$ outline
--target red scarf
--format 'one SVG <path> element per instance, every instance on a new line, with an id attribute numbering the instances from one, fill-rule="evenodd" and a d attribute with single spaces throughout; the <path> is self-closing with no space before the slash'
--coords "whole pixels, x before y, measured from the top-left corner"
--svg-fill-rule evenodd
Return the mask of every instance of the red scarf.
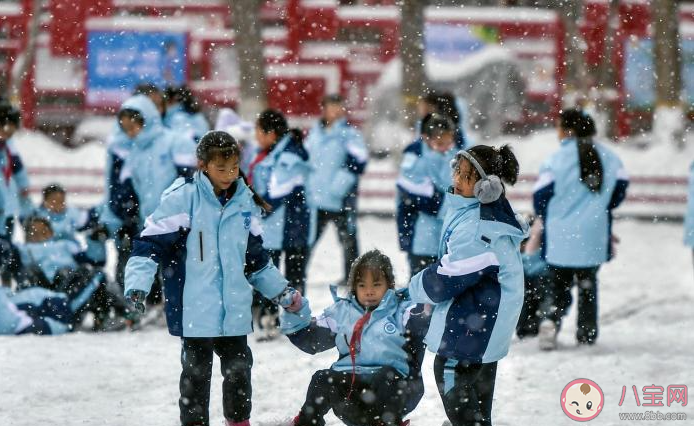
<path id="1" fill-rule="evenodd" d="M 263 150 L 257 153 L 256 157 L 252 161 L 249 166 L 249 172 L 247 178 L 249 179 L 247 179 L 249 186 L 253 186 L 253 174 L 255 166 L 260 162 L 268 155 L 271 150 L 272 149 L 267 149 L 269 150 Z"/>
<path id="2" fill-rule="evenodd" d="M 6 142 L 2 147 L 7 157 L 7 162 L 4 167 L 2 171 L 6 186 L 10 186 L 10 180 L 12 176 L 12 156 L 9 148 Z"/>
<path id="3" fill-rule="evenodd" d="M 352 374 L 350 388 L 349 392 L 346 398 L 349 399 L 352 393 L 356 375 L 356 356 L 361 350 L 361 338 L 364 327 L 371 317 L 372 311 L 367 309 L 367 312 L 356 322 L 352 332 L 352 336 L 349 344 L 349 348 L 352 365 Z"/>

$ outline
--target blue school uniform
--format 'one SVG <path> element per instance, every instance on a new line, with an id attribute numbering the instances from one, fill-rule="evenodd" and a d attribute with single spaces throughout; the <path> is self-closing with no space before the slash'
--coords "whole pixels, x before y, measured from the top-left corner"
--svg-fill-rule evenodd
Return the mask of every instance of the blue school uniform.
<path id="1" fill-rule="evenodd" d="M 149 291 L 160 264 L 163 272 L 166 299 L 165 309 L 169 331 L 172 335 L 187 337 L 247 336 L 252 330 L 251 306 L 254 288 L 270 299 L 280 295 L 288 283 L 275 267 L 263 246 L 260 210 L 253 200 L 252 194 L 241 178 L 235 180 L 232 198 L 226 199 L 224 193 L 219 199 L 205 173 L 199 171 L 190 179 L 179 178 L 162 196 L 161 205 L 146 219 L 144 228 L 134 242 L 132 254 L 125 269 L 125 290 L 127 294 L 135 290 Z"/>

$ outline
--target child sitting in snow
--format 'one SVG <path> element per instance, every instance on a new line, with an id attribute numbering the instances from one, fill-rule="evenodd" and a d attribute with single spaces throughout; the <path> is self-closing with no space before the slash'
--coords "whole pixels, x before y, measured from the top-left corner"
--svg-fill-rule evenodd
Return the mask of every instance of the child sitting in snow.
<path id="1" fill-rule="evenodd" d="M 312 355 L 337 346 L 339 358 L 329 369 L 319 370 L 313 376 L 306 396 L 306 400 L 299 413 L 290 424 L 294 426 L 321 426 L 325 424 L 323 417 L 331 409 L 346 425 L 401 425 L 403 417 L 414 409 L 423 395 L 421 364 L 424 353 L 423 339 L 428 327 L 429 318 L 423 313 L 423 306 L 412 303 L 406 289 L 396 290 L 390 259 L 376 249 L 364 254 L 353 263 L 348 281 L 350 292 L 346 298 L 337 297 L 336 289 L 332 288 L 335 303 L 326 309 L 320 316 L 312 318 L 307 299 L 303 298 L 301 309 L 295 313 L 284 311 L 281 315 L 281 329 L 295 346 Z"/>
<path id="2" fill-rule="evenodd" d="M 16 335 L 27 334 L 50 335 L 61 334 L 71 331 L 81 318 L 81 314 L 98 302 L 99 293 L 103 290 L 103 278 L 101 274 L 93 276 L 91 280 L 84 282 L 78 287 L 73 287 L 71 293 L 56 292 L 39 287 L 32 287 L 12 293 L 9 288 L 0 288 L 0 335 Z"/>

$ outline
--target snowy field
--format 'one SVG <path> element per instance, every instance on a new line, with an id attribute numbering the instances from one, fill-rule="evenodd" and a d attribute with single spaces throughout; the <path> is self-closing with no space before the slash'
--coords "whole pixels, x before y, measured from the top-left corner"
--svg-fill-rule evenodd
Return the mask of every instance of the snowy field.
<path id="1" fill-rule="evenodd" d="M 566 384 L 577 378 L 588 378 L 601 386 L 605 397 L 604 411 L 590 424 L 601 425 L 619 425 L 623 424 L 656 425 L 659 421 L 628 422 L 619 420 L 619 413 L 655 411 L 686 413 L 689 419 L 675 424 L 693 424 L 694 407 L 677 405 L 660 407 L 637 407 L 631 387 L 636 385 L 643 405 L 643 386 L 694 385 L 692 364 L 694 319 L 692 313 L 694 282 L 691 253 L 681 245 L 682 229 L 680 224 L 654 223 L 623 220 L 615 223 L 615 233 L 622 239 L 617 258 L 600 270 L 600 337 L 595 347 L 577 347 L 574 342 L 575 318 L 573 310 L 560 335 L 560 350 L 550 353 L 540 352 L 534 339 L 513 343 L 509 356 L 499 363 L 494 406 L 495 424 L 499 426 L 572 425 L 559 406 L 560 393 Z M 143 331 L 106 334 L 76 333 L 58 337 L 0 337 L 0 425 L 24 426 L 129 425 L 169 426 L 178 424 L 179 341 L 161 328 L 150 328 Z M 262 425 L 297 414 L 313 370 L 329 367 L 337 352 L 332 351 L 311 357 L 293 347 L 284 336 L 271 343 L 258 343 L 250 336 L 255 362 L 253 370 L 253 426 Z M 308 295 L 315 309 L 321 309 L 330 303 L 327 285 L 341 277 L 341 253 L 334 232 L 329 232 L 318 245 L 310 265 Z M 397 250 L 395 221 L 364 217 L 360 222 L 361 251 L 376 247 L 390 255 L 395 264 L 398 283 L 403 284 L 407 275 L 405 256 Z M 426 395 L 411 417 L 413 426 L 439 426 L 445 417 L 432 374 L 433 355 L 427 354 L 424 367 Z M 222 425 L 219 365 L 215 361 L 211 408 L 212 425 Z M 327 425 L 340 425 L 339 421 L 330 413 Z M 623 385 L 627 390 L 623 405 L 619 406 Z"/>

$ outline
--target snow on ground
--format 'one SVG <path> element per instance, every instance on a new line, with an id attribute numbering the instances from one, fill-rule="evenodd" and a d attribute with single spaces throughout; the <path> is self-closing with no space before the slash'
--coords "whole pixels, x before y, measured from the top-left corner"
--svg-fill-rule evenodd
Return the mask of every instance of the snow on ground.
<path id="1" fill-rule="evenodd" d="M 617 413 L 656 411 L 686 413 L 691 421 L 694 417 L 694 409 L 676 404 L 671 407 L 637 407 L 630 386 L 636 385 L 643 404 L 643 386 L 694 385 L 694 373 L 691 367 L 694 289 L 691 252 L 681 245 L 682 225 L 622 220 L 615 223 L 615 231 L 622 239 L 616 259 L 600 271 L 600 339 L 595 347 L 577 347 L 574 342 L 575 309 L 567 320 L 560 336 L 560 350 L 550 353 L 539 352 L 535 339 L 513 342 L 509 356 L 499 363 L 493 415 L 497 426 L 526 425 L 548 426 L 573 424 L 561 411 L 559 400 L 563 386 L 577 378 L 589 378 L 601 386 L 605 396 L 604 410 L 593 423 L 597 425 L 622 425 Z M 125 426 L 136 425 L 161 426 L 178 424 L 179 340 L 168 335 L 165 329 L 152 327 L 141 332 L 102 334 L 78 333 L 57 337 L 0 337 L 0 425 L 24 426 L 91 425 Z M 253 425 L 295 415 L 302 403 L 310 377 L 316 369 L 328 367 L 337 357 L 333 350 L 313 357 L 300 352 L 283 337 L 271 343 L 256 343 L 252 335 L 250 339 L 255 361 L 253 372 Z M 331 303 L 326 285 L 341 278 L 341 252 L 333 229 L 319 243 L 310 264 L 308 296 L 315 311 Z M 407 269 L 405 256 L 397 250 L 395 222 L 369 217 L 360 219 L 361 251 L 377 247 L 393 258 L 399 285 L 405 283 Z M 411 417 L 414 426 L 439 426 L 445 417 L 432 374 L 433 355 L 427 354 L 424 367 L 426 395 Z M 211 408 L 212 425 L 222 425 L 220 365 L 215 361 Z M 623 385 L 627 388 L 624 404 L 618 407 Z M 341 424 L 330 413 L 328 426 Z M 661 423 L 644 421 L 637 424 L 652 425 Z"/>

